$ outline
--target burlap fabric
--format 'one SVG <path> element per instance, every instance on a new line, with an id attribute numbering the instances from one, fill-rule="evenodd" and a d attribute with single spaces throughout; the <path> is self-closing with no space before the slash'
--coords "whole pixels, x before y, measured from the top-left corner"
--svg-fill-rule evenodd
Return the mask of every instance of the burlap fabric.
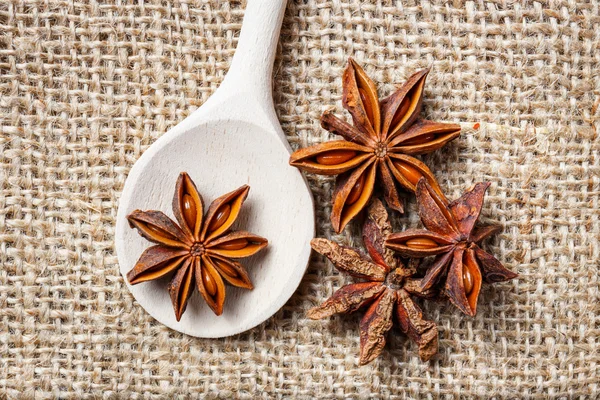
<path id="1" fill-rule="evenodd" d="M 425 93 L 425 115 L 433 120 L 462 122 L 465 132 L 455 143 L 425 158 L 451 199 L 481 179 L 492 182 L 483 214 L 484 221 L 501 221 L 505 230 L 487 247 L 521 278 L 482 290 L 477 318 L 464 317 L 454 307 L 428 302 L 424 312 L 440 326 L 440 354 L 430 363 L 419 362 L 414 345 L 395 329 L 381 357 L 370 366 L 357 366 L 359 314 L 322 321 L 308 321 L 303 314 L 347 281 L 322 258 L 314 256 L 298 292 L 271 320 L 246 333 L 223 340 L 201 340 L 177 333 L 157 323 L 133 300 L 119 272 L 113 244 L 115 218 L 120 192 L 131 166 L 157 138 L 200 106 L 223 80 L 237 43 L 244 4 L 214 1 L 54 0 L 3 0 L 0 9 L 0 398 L 21 399 L 255 397 L 440 398 L 477 397 L 516 398 L 597 398 L 600 394 L 600 312 L 598 270 L 600 254 L 600 168 L 595 103 L 599 97 L 599 6 L 582 0 L 529 2 L 307 0 L 290 2 L 286 13 L 275 70 L 274 91 L 278 116 L 293 148 L 330 139 L 317 122 L 322 111 L 333 108 L 341 115 L 341 74 L 348 56 L 354 56 L 387 94 L 414 71 L 432 65 Z M 316 202 L 318 235 L 359 246 L 356 227 L 334 236 L 328 220 L 333 179 L 309 176 Z M 395 218 L 396 230 L 418 224 L 413 202 L 409 203 L 408 216 Z"/>

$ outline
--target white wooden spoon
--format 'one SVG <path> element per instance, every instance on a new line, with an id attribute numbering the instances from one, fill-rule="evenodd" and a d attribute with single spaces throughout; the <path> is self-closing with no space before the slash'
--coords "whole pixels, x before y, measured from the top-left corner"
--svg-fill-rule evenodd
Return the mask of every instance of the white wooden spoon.
<path id="1" fill-rule="evenodd" d="M 204 105 L 154 143 L 133 166 L 125 184 L 118 209 L 116 229 L 116 249 L 122 274 L 136 300 L 153 317 L 170 328 L 197 337 L 223 337 L 243 332 L 265 321 L 283 306 L 297 288 L 304 274 L 310 254 L 310 241 L 314 235 L 314 211 L 311 193 L 301 173 L 288 164 L 290 148 L 279 124 L 274 108 L 271 89 L 273 63 L 286 0 L 249 0 L 244 19 L 238 46 L 229 71 L 221 86 Z M 223 315 L 216 317 L 196 291 L 190 300 L 181 320 L 177 323 L 167 289 L 168 279 L 146 282 L 133 286 L 129 285 L 125 275 L 134 265 L 144 249 L 152 245 L 127 225 L 126 216 L 135 209 L 163 211 L 172 218 L 171 203 L 178 174 L 187 171 L 196 184 L 207 205 L 217 197 L 248 183 L 251 188 L 241 214 L 233 229 L 253 232 L 270 240 L 267 249 L 252 258 L 243 260 L 255 287 L 252 291 L 227 286 Z"/>

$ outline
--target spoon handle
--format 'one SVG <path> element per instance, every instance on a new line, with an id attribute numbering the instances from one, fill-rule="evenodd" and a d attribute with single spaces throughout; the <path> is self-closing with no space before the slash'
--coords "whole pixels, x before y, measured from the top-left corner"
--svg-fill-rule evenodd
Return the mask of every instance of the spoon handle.
<path id="1" fill-rule="evenodd" d="M 281 25 L 288 0 L 248 0 L 238 44 L 231 66 L 221 87 L 235 93 L 251 93 L 255 95 L 253 100 L 259 101 L 262 105 L 267 107 L 272 106 L 272 76 L 273 66 Z"/>

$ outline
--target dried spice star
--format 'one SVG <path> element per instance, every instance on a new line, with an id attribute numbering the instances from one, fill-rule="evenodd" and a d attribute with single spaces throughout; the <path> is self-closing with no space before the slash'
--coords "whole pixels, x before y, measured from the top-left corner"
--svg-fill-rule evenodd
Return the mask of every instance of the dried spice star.
<path id="1" fill-rule="evenodd" d="M 364 365 L 378 357 L 386 343 L 386 334 L 392 328 L 394 314 L 401 330 L 418 344 L 420 358 L 425 361 L 437 353 L 438 343 L 438 333 L 436 324 L 423 318 L 421 308 L 413 301 L 413 296 L 428 297 L 435 295 L 433 289 L 422 290 L 420 280 L 413 277 L 416 269 L 407 267 L 388 249 L 384 248 L 384 240 L 391 232 L 391 227 L 386 210 L 378 199 L 373 199 L 368 210 L 368 215 L 363 228 L 363 241 L 372 260 L 368 259 L 355 250 L 325 239 L 313 239 L 310 244 L 314 250 L 328 258 L 337 269 L 363 281 L 344 286 L 335 292 L 332 297 L 319 306 L 308 311 L 307 316 L 312 319 L 321 319 L 335 314 L 352 312 L 364 307 L 369 307 L 360 323 L 360 337 L 361 343 L 360 364 Z"/>
<path id="2" fill-rule="evenodd" d="M 145 239 L 158 244 L 145 250 L 133 268 L 127 275 L 128 281 L 133 285 L 160 278 L 174 271 L 175 273 L 168 287 L 177 322 L 181 319 L 195 285 L 208 305 L 217 316 L 222 314 L 225 297 L 225 288 L 223 279 L 233 286 L 249 289 L 253 286 L 244 267 L 234 259 L 249 257 L 267 246 L 267 240 L 261 237 L 245 231 L 229 232 L 229 229 L 236 220 L 250 188 L 246 185 L 220 197 L 211 203 L 205 216 L 203 200 L 194 183 L 187 173 L 181 173 L 177 181 L 175 194 L 172 203 L 173 212 L 178 224 L 160 211 L 145 211 L 135 210 L 127 217 L 131 227 L 136 229 Z"/>
<path id="3" fill-rule="evenodd" d="M 380 101 L 375 84 L 352 58 L 348 64 L 343 76 L 343 105 L 351 114 L 354 126 L 326 112 L 321 118 L 321 127 L 341 136 L 346 140 L 331 141 L 296 151 L 290 157 L 290 164 L 308 172 L 324 175 L 338 175 L 332 201 L 331 221 L 336 232 L 340 232 L 370 201 L 377 179 L 383 188 L 385 199 L 389 207 L 403 213 L 403 205 L 398 192 L 397 184 L 413 193 L 421 176 L 425 178 L 442 198 L 443 193 L 429 168 L 413 155 L 425 154 L 440 148 L 460 135 L 460 125 L 441 123 L 420 119 L 425 81 L 429 68 L 414 74 L 392 95 Z"/>
<path id="4" fill-rule="evenodd" d="M 493 225 L 474 228 L 481 211 L 485 193 L 490 183 L 478 183 L 457 200 L 449 202 L 432 188 L 424 178 L 417 183 L 416 196 L 420 218 L 426 229 L 412 229 L 404 232 L 391 234 L 385 242 L 385 246 L 407 257 L 421 258 L 431 256 L 436 256 L 421 283 L 421 290 L 428 290 L 445 279 L 445 292 L 453 304 L 466 314 L 472 316 L 476 314 L 477 301 L 483 280 L 489 283 L 494 283 L 509 280 L 519 275 L 507 269 L 492 255 L 481 249 L 479 243 L 486 238 L 500 231 L 501 227 Z"/>

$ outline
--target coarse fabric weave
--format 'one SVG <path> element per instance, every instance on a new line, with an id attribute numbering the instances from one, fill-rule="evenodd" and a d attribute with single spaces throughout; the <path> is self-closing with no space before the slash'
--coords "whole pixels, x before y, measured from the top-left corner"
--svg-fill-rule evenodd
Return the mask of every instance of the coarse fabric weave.
<path id="1" fill-rule="evenodd" d="M 501 222 L 503 230 L 486 248 L 520 276 L 517 280 L 482 288 L 477 316 L 470 319 L 448 304 L 431 302 L 423 304 L 425 315 L 440 325 L 439 355 L 426 364 L 418 359 L 416 346 L 395 328 L 380 358 L 368 366 L 358 367 L 360 312 L 319 321 L 308 320 L 304 314 L 349 280 L 316 254 L 296 294 L 272 319 L 241 335 L 219 340 L 196 339 L 171 330 L 156 322 L 134 301 L 119 271 L 113 240 L 119 196 L 132 165 L 155 140 L 197 108 L 215 91 L 230 65 L 241 26 L 245 3 L 207 0 L 3 0 L 0 9 L 0 398 L 18 399 L 159 398 L 501 398 L 599 398 L 600 392 L 600 295 L 598 275 L 600 256 L 600 173 L 597 105 L 600 100 L 600 18 L 598 1 L 411 1 L 323 0 L 291 1 L 285 14 L 274 74 L 274 96 L 279 119 L 293 149 L 334 138 L 319 126 L 319 117 L 326 109 L 348 118 L 341 105 L 341 75 L 349 55 L 357 59 L 386 96 L 416 70 L 432 66 L 425 90 L 424 113 L 430 120 L 462 123 L 463 135 L 443 149 L 423 157 L 450 198 L 456 198 L 476 181 L 491 181 L 481 220 Z M 334 178 L 307 175 L 316 200 L 317 235 L 358 247 L 361 243 L 357 224 L 335 236 L 328 219 Z M 410 199 L 405 216 L 394 214 L 395 231 L 419 225 L 414 199 Z"/>

